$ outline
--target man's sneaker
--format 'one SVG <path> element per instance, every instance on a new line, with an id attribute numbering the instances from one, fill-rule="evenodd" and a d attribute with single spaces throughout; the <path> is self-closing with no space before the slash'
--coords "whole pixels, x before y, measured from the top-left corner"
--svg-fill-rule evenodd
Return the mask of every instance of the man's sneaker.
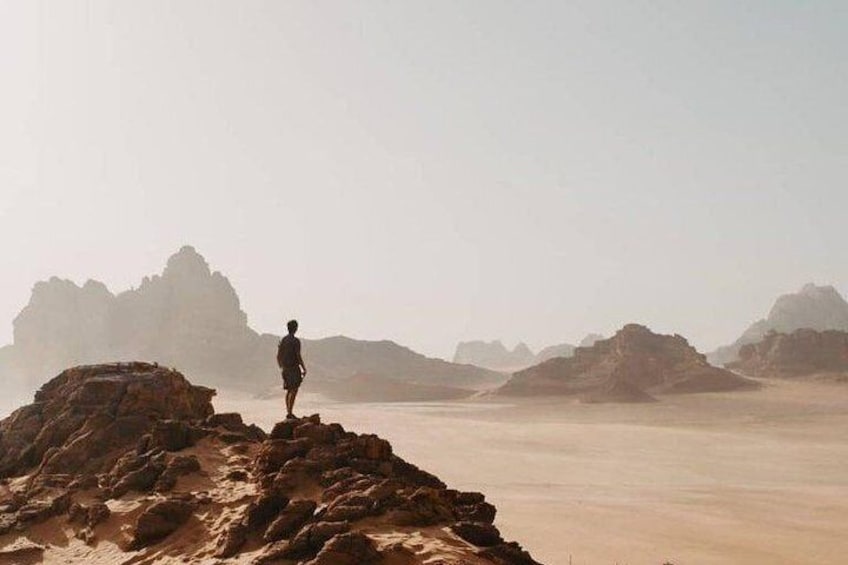
<path id="1" fill-rule="evenodd" d="M 297 419 L 297 417 L 292 413 L 288 413 L 286 417 L 287 420 L 293 419 Z"/>

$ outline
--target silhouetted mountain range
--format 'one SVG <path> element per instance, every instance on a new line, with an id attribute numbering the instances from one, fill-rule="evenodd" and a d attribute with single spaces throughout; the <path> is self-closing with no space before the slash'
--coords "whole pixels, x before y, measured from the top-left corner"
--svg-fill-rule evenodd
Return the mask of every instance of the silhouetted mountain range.
<path id="1" fill-rule="evenodd" d="M 743 345 L 760 342 L 770 332 L 791 333 L 798 329 L 829 330 L 839 330 L 848 331 L 848 303 L 833 286 L 817 286 L 813 284 L 807 284 L 799 292 L 783 295 L 778 298 L 766 318 L 755 322 L 732 344 L 719 348 L 708 355 L 709 360 L 715 365 L 723 365 L 737 360 L 740 349 Z"/>
<path id="2" fill-rule="evenodd" d="M 138 288 L 114 295 L 101 282 L 89 281 L 80 287 L 70 281 L 55 278 L 35 284 L 29 303 L 14 321 L 14 344 L 1 349 L 2 374 L 14 377 L 31 391 L 67 366 L 118 361 L 144 360 L 190 372 L 203 384 L 262 390 L 280 382 L 275 357 L 278 336 L 259 334 L 249 327 L 235 290 L 224 275 L 211 271 L 205 259 L 191 247 L 186 246 L 170 258 L 161 276 L 145 277 Z M 345 379 L 360 373 L 411 382 L 468 387 L 489 386 L 503 382 L 503 376 L 485 369 L 428 358 L 391 341 L 363 341 L 340 336 L 317 340 L 303 340 L 304 354 L 308 361 L 310 383 L 319 388 L 322 381 Z"/>
<path id="3" fill-rule="evenodd" d="M 528 367 L 556 357 L 569 357 L 574 354 L 575 346 L 568 343 L 562 343 L 545 347 L 536 354 L 523 342 L 516 345 L 513 350 L 508 350 L 500 340 L 488 341 L 477 340 L 461 342 L 457 345 L 453 359 L 454 363 L 466 363 L 494 370 L 505 371 L 513 371 Z M 589 334 L 581 342 L 581 346 L 591 345 L 604 337 L 598 334 Z"/>
<path id="4" fill-rule="evenodd" d="M 473 341 L 461 342 L 457 345 L 453 359 L 454 363 L 467 363 L 491 369 L 513 369 L 523 367 L 533 363 L 536 357 L 526 344 L 522 343 L 517 344 L 513 350 L 507 349 L 500 340 L 488 341 L 477 340 Z"/>

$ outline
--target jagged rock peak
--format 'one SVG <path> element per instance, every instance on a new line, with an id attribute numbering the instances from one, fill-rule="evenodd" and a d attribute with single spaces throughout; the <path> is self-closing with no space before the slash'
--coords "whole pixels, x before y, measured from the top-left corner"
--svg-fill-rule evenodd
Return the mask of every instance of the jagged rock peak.
<path id="1" fill-rule="evenodd" d="M 511 351 L 499 340 L 485 341 L 479 340 L 458 343 L 453 359 L 455 363 L 471 364 L 492 369 L 512 368 L 526 366 L 534 361 L 535 355 L 524 342 L 518 343 Z"/>
<path id="2" fill-rule="evenodd" d="M 734 343 L 720 348 L 710 354 L 710 359 L 713 363 L 721 365 L 737 360 L 740 348 L 747 344 L 759 343 L 770 331 L 790 333 L 798 329 L 811 329 L 819 331 L 834 330 L 848 331 L 848 304 L 835 287 L 828 285 L 821 286 L 808 283 L 797 292 L 782 295 L 776 299 L 766 318 L 753 323 Z"/>
<path id="3" fill-rule="evenodd" d="M 67 296 L 79 295 L 96 296 L 111 298 L 113 295 L 106 285 L 99 281 L 89 279 L 81 286 L 77 285 L 73 280 L 65 279 L 56 276 L 52 276 L 46 281 L 38 281 L 33 285 L 31 302 L 38 302 L 46 300 L 55 300 Z"/>
<path id="4" fill-rule="evenodd" d="M 163 274 L 144 278 L 139 287 L 113 295 L 101 282 L 89 281 L 81 288 L 72 282 L 54 277 L 36 284 L 29 303 L 14 320 L 14 352 L 21 381 L 40 384 L 63 367 L 104 362 L 113 359 L 149 359 L 190 371 L 215 384 L 223 383 L 234 374 L 254 373 L 263 363 L 254 352 L 258 350 L 256 337 L 250 328 L 236 292 L 226 277 L 217 272 L 211 273 L 206 260 L 192 247 L 186 246 L 168 259 Z"/>
<path id="5" fill-rule="evenodd" d="M 195 278 L 200 277 L 209 277 L 211 273 L 208 263 L 202 255 L 198 253 L 194 247 L 189 245 L 185 245 L 176 253 L 168 259 L 163 275 L 165 277 Z"/>
<path id="6" fill-rule="evenodd" d="M 799 292 L 792 294 L 786 294 L 779 297 L 770 311 L 768 321 L 774 324 L 783 324 L 784 328 L 772 328 L 775 329 L 802 329 L 800 328 L 789 328 L 790 324 L 824 324 L 848 320 L 848 303 L 832 285 L 820 286 L 808 282 Z M 810 329 L 832 329 L 814 327 Z"/>

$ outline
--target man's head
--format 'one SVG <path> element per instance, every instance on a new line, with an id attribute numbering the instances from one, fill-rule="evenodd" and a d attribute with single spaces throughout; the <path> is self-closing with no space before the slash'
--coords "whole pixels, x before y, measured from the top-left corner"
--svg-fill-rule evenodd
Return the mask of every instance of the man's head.
<path id="1" fill-rule="evenodd" d="M 291 320 L 287 322 L 287 329 L 289 334 L 295 334 L 298 328 L 298 322 L 295 320 Z"/>

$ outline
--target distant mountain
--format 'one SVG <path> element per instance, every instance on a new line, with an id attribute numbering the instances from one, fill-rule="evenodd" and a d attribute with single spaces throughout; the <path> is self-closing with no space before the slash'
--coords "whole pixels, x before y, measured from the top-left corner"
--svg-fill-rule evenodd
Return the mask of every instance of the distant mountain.
<path id="1" fill-rule="evenodd" d="M 590 333 L 585 336 L 579 343 L 579 347 L 590 347 L 594 345 L 598 341 L 605 339 L 603 335 L 595 333 Z"/>
<path id="2" fill-rule="evenodd" d="M 751 387 L 755 384 L 726 370 L 709 365 L 704 355 L 699 353 L 681 336 L 658 335 L 641 325 L 629 324 L 609 339 L 597 341 L 593 346 L 577 348 L 571 358 L 558 357 L 516 373 L 496 394 L 506 396 L 544 396 L 559 395 L 574 396 L 589 402 L 639 402 L 653 400 L 652 394 L 661 393 L 687 393 L 721 391 Z"/>
<path id="3" fill-rule="evenodd" d="M 575 346 L 566 343 L 550 346 L 543 349 L 535 356 L 533 365 L 545 361 L 557 357 L 569 357 L 574 354 Z"/>
<path id="4" fill-rule="evenodd" d="M 452 363 L 439 359 L 427 357 L 391 341 L 375 341 L 357 340 L 342 336 L 336 336 L 317 340 L 303 340 L 303 348 L 309 371 L 308 378 L 317 377 L 324 380 L 339 380 L 362 374 L 372 377 L 390 378 L 411 383 L 448 386 L 464 388 L 487 388 L 505 382 L 502 374 L 472 365 Z"/>
<path id="5" fill-rule="evenodd" d="M 509 350 L 498 340 L 486 342 L 486 341 L 474 341 L 460 342 L 457 346 L 453 359 L 454 363 L 472 364 L 481 367 L 497 370 L 521 368 L 532 363 L 536 357 L 525 343 L 518 343 L 513 350 Z"/>
<path id="6" fill-rule="evenodd" d="M 556 357 L 571 357 L 577 348 L 572 344 L 564 343 L 562 344 L 554 345 L 544 348 L 536 355 L 533 364 L 538 364 Z M 580 341 L 579 347 L 590 347 L 599 340 L 604 339 L 604 336 L 597 334 L 589 334 Z"/>
<path id="7" fill-rule="evenodd" d="M 848 303 L 833 286 L 817 286 L 813 284 L 807 284 L 799 292 L 780 296 L 776 301 L 766 318 L 755 322 L 732 344 L 719 348 L 707 356 L 713 364 L 722 365 L 737 360 L 740 349 L 743 345 L 760 342 L 770 332 L 791 333 L 798 329 L 829 330 L 837 330 L 848 331 Z"/>
<path id="8" fill-rule="evenodd" d="M 161 276 L 145 277 L 138 288 L 114 295 L 102 283 L 90 280 L 80 287 L 70 281 L 55 278 L 35 284 L 29 303 L 14 320 L 14 354 L 25 379 L 33 386 L 37 386 L 67 366 L 122 360 L 149 360 L 201 375 L 207 384 L 222 385 L 255 380 L 258 375 L 274 370 L 273 351 L 269 361 L 262 359 L 263 345 L 259 335 L 248 327 L 246 314 L 240 309 L 238 296 L 228 280 L 218 272 L 211 272 L 207 263 L 193 248 L 186 246 L 170 258 Z"/>
<path id="9" fill-rule="evenodd" d="M 23 401 L 31 396 L 32 390 L 24 381 L 22 373 L 19 369 L 14 348 L 11 346 L 0 347 L 0 381 L 3 385 L 3 393 L 0 397 L 0 415 L 4 415 L 9 413 Z"/>
<path id="10" fill-rule="evenodd" d="M 801 329 L 788 334 L 769 332 L 761 342 L 742 346 L 739 352 L 739 360 L 729 364 L 730 368 L 750 376 L 786 378 L 796 377 L 837 375 L 844 380 L 848 373 L 848 332 L 830 330 L 821 332 L 809 329 Z"/>
<path id="11" fill-rule="evenodd" d="M 513 371 L 528 367 L 549 359 L 562 356 L 567 357 L 573 354 L 575 346 L 567 343 L 558 344 L 546 347 L 536 354 L 524 343 L 520 343 L 512 350 L 507 349 L 498 339 L 494 341 L 474 341 L 460 342 L 457 346 L 453 359 L 454 363 L 464 363 L 499 371 Z"/>
<path id="12" fill-rule="evenodd" d="M 161 276 L 145 277 L 138 288 L 114 295 L 101 282 L 89 281 L 80 287 L 70 281 L 55 278 L 35 284 L 29 303 L 14 321 L 14 345 L 0 349 L 0 372 L 15 373 L 29 390 L 36 388 L 67 366 L 118 361 L 145 360 L 194 374 L 205 385 L 262 390 L 280 381 L 275 359 L 278 336 L 260 335 L 249 327 L 235 290 L 224 275 L 211 271 L 206 261 L 194 248 L 187 246 L 169 258 Z M 313 341 L 303 340 L 311 384 L 318 385 L 324 380 L 344 379 L 360 373 L 403 380 L 463 387 L 492 386 L 503 382 L 503 375 L 480 368 L 428 358 L 389 341 L 372 342 L 337 337 Z"/>

